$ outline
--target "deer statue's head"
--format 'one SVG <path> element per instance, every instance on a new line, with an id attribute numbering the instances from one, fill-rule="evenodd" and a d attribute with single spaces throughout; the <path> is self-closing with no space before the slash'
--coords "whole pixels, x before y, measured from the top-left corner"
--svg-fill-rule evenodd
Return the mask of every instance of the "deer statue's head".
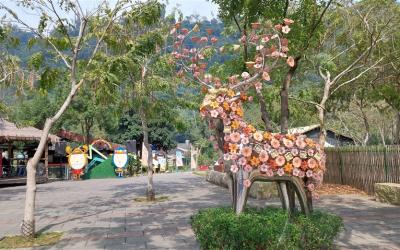
<path id="1" fill-rule="evenodd" d="M 235 118 L 239 118 L 243 117 L 243 113 L 242 102 L 248 100 L 248 96 L 243 93 L 236 93 L 233 89 L 227 88 L 212 88 L 208 89 L 203 101 L 200 107 L 201 116 L 206 118 L 213 119 L 220 119 L 225 120 Z"/>

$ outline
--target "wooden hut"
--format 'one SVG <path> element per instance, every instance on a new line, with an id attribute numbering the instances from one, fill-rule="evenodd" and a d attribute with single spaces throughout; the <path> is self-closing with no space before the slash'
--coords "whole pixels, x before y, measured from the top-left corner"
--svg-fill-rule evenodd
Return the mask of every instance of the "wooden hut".
<path id="1" fill-rule="evenodd" d="M 21 184 L 26 183 L 26 174 L 16 174 L 11 171 L 16 164 L 19 170 L 25 168 L 28 158 L 32 157 L 37 147 L 43 131 L 32 127 L 17 127 L 15 124 L 0 118 L 0 184 Z M 59 137 L 53 135 L 49 135 L 48 142 L 45 147 L 44 154 L 41 160 L 42 166 L 44 163 L 44 169 L 37 176 L 37 182 L 45 182 L 48 178 L 49 144 L 54 144 L 59 141 Z M 6 168 L 5 161 L 10 169 L 8 173 L 4 171 L 5 166 Z M 18 150 L 21 154 L 15 155 L 14 151 Z M 3 157 L 6 151 L 8 157 Z"/>

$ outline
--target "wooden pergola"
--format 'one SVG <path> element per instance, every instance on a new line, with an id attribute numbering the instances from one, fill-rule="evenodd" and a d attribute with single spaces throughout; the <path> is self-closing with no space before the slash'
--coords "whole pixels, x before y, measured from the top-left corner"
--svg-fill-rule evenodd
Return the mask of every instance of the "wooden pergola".
<path id="1" fill-rule="evenodd" d="M 13 156 L 13 142 L 39 142 L 42 134 L 42 130 L 37 129 L 33 127 L 17 127 L 15 124 L 8 121 L 0 118 L 0 144 L 6 144 L 9 155 Z M 45 166 L 45 178 L 48 178 L 48 143 L 53 143 L 59 142 L 60 138 L 54 135 L 49 135 L 47 144 L 46 145 L 43 158 Z M 0 162 L 1 164 L 1 158 Z M 0 156 L 1 157 L 1 153 Z"/>

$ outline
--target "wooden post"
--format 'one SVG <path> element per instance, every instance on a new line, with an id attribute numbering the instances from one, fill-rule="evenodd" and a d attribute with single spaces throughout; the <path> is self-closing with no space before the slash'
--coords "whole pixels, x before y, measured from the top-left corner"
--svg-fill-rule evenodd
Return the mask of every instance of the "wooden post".
<path id="1" fill-rule="evenodd" d="M 48 141 L 45 146 L 45 176 L 48 181 Z"/>
<path id="2" fill-rule="evenodd" d="M 3 170 L 2 157 L 3 159 L 2 154 L 2 150 L 0 150 L 0 179 L 3 175 Z"/>
<path id="3" fill-rule="evenodd" d="M 9 142 L 8 145 L 8 153 L 9 167 L 9 171 L 8 176 L 10 176 L 11 177 L 13 173 L 13 148 L 11 142 Z"/>

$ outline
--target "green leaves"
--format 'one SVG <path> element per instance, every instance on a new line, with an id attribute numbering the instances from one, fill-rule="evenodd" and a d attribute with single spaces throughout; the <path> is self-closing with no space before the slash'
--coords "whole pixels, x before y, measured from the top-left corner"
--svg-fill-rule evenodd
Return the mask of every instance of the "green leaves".
<path id="1" fill-rule="evenodd" d="M 38 31 L 41 35 L 42 34 L 47 26 L 47 21 L 48 23 L 49 17 L 48 18 L 47 14 L 43 13 L 42 14 L 39 21 L 38 27 Z"/>
<path id="2" fill-rule="evenodd" d="M 54 44 L 60 51 L 63 51 L 69 48 L 70 45 L 67 37 L 59 37 L 53 36 L 55 37 L 51 37 L 47 39 Z"/>
<path id="3" fill-rule="evenodd" d="M 61 72 L 59 69 L 49 68 L 51 67 L 46 67 L 42 73 L 39 80 L 39 88 L 43 90 L 47 91 L 52 88 L 58 83 L 62 81 L 60 80 L 64 77 L 61 76 Z M 40 64 L 39 66 L 40 66 L 42 62 L 39 60 L 42 60 L 42 57 L 41 59 L 37 59 L 38 62 L 34 62 Z M 39 54 L 38 57 L 40 58 Z"/>
<path id="4" fill-rule="evenodd" d="M 151 0 L 137 6 L 131 9 L 129 13 L 126 13 L 126 20 L 130 23 L 134 23 L 141 26 L 142 27 L 151 26 L 157 23 L 160 19 L 165 8 L 165 6 L 155 0 Z"/>
<path id="5" fill-rule="evenodd" d="M 27 45 L 27 47 L 29 50 L 33 48 L 32 47 L 36 44 L 37 44 L 37 39 L 34 37 L 30 37 L 32 38 L 29 38 Z"/>
<path id="6" fill-rule="evenodd" d="M 28 65 L 31 69 L 37 70 L 41 67 L 43 63 L 44 57 L 42 52 L 36 52 L 29 58 Z"/>
<path id="7" fill-rule="evenodd" d="M 0 28 L 0 42 L 2 42 L 6 37 L 6 33 L 3 27 L 1 25 Z"/>

